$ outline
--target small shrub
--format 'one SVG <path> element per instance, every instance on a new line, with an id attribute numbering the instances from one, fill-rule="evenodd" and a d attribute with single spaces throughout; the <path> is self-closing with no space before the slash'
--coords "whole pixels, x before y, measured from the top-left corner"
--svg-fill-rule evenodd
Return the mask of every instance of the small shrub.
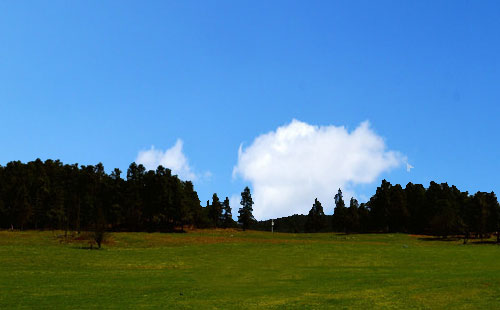
<path id="1" fill-rule="evenodd" d="M 93 233 L 93 239 L 97 245 L 99 249 L 101 248 L 101 244 L 106 241 L 107 237 L 107 234 L 104 229 L 96 229 Z"/>

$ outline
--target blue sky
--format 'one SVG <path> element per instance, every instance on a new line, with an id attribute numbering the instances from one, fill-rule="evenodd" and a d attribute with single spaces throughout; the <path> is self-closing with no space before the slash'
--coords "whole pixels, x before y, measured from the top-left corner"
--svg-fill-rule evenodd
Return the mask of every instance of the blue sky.
<path id="1" fill-rule="evenodd" d="M 430 181 L 447 182 L 469 191 L 500 191 L 499 134 L 500 71 L 500 3 L 495 1 L 115 1 L 2 1 L 0 7 L 0 165 L 13 160 L 60 159 L 66 163 L 95 164 L 101 161 L 109 171 L 116 166 L 124 171 L 140 152 L 152 148 L 168 150 L 180 139 L 184 142 L 182 150 L 197 178 L 195 185 L 203 202 L 216 192 L 223 197 L 238 194 L 245 185 L 256 185 L 241 175 L 233 178 L 233 169 L 238 163 L 238 147 L 252 145 L 255 138 L 291 123 L 293 119 L 315 126 L 344 126 L 349 133 L 368 119 L 372 131 L 383 138 L 387 149 L 399 152 L 415 167 L 409 174 L 402 165 L 380 172 L 373 182 L 352 185 L 351 190 L 358 197 L 370 197 L 383 177 L 393 183 L 422 183 L 427 186 Z M 332 213 L 334 189 L 330 201 L 323 201 L 326 211 Z"/>

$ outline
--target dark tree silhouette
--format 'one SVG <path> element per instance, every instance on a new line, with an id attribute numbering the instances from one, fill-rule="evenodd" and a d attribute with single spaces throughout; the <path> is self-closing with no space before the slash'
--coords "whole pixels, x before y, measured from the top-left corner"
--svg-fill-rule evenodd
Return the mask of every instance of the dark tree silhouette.
<path id="1" fill-rule="evenodd" d="M 487 238 L 493 233 L 497 233 L 497 242 L 500 242 L 500 207 L 495 193 L 478 192 L 472 196 L 446 183 L 431 182 L 427 189 L 421 184 L 408 183 L 404 189 L 399 185 L 394 185 L 384 180 L 367 203 L 358 204 L 355 199 L 351 199 L 349 208 L 345 208 L 341 191 L 336 196 L 336 205 L 334 215 L 325 217 L 331 218 L 333 231 L 352 232 L 410 232 L 418 234 L 426 234 L 447 237 L 464 237 L 464 244 L 470 238 Z M 275 230 L 285 232 L 300 232 L 315 231 L 311 224 L 311 215 L 300 215 L 296 215 L 275 219 Z M 270 226 L 270 221 L 262 221 L 255 225 L 255 229 L 268 230 Z"/>
<path id="2" fill-rule="evenodd" d="M 207 202 L 207 208 L 201 207 L 198 195 L 190 181 L 182 181 L 168 169 L 160 166 L 156 170 L 146 171 L 144 166 L 133 163 L 127 168 L 126 179 L 122 179 L 120 169 L 114 169 L 108 176 L 102 164 L 82 166 L 76 164 L 66 165 L 58 160 L 36 160 L 25 164 L 18 161 L 9 162 L 6 166 L 0 165 L 0 229 L 61 229 L 65 231 L 111 231 L 181 231 L 186 227 L 231 227 L 235 225 L 227 196 L 223 204 L 215 194 L 212 203 Z M 500 242 L 500 207 L 495 193 L 479 192 L 471 195 L 445 183 L 430 182 L 428 189 L 419 184 L 408 183 L 405 188 L 383 181 L 368 202 L 360 204 L 353 197 L 347 209 L 340 188 L 335 197 L 335 210 L 332 216 L 325 215 L 317 199 L 308 215 L 293 215 L 275 220 L 275 230 L 282 232 L 325 231 L 358 232 L 406 232 L 444 236 L 462 236 L 465 242 L 471 238 L 486 238 L 495 232 Z M 253 201 L 248 186 L 242 193 L 238 221 L 244 229 L 252 228 L 270 230 L 270 220 L 256 223 L 252 214 Z M 323 224 L 322 218 L 332 225 Z"/>
<path id="3" fill-rule="evenodd" d="M 405 190 L 407 202 L 407 206 L 411 219 L 409 222 L 409 230 L 414 233 L 423 232 L 430 220 L 428 217 L 429 211 L 427 210 L 428 206 L 426 199 L 426 190 L 423 185 L 419 184 L 414 184 L 410 182 L 406 186 Z"/>
<path id="4" fill-rule="evenodd" d="M 323 207 L 322 206 L 320 202 L 316 198 L 314 203 L 307 217 L 306 223 L 306 227 L 305 227 L 307 232 L 315 232 L 324 231 L 327 227 L 327 219 L 324 213 Z"/>
<path id="5" fill-rule="evenodd" d="M 251 196 L 250 190 L 247 186 L 241 194 L 241 200 L 240 204 L 243 206 L 239 209 L 238 223 L 240 223 L 243 229 L 244 230 L 245 230 L 250 227 L 251 224 L 255 222 L 255 220 L 252 213 L 253 211 L 253 207 L 252 207 L 254 203 Z"/>
<path id="6" fill-rule="evenodd" d="M 347 211 L 346 212 L 346 221 L 345 225 L 346 231 L 347 233 L 360 231 L 360 222 L 359 213 L 358 208 L 359 210 L 359 204 L 357 200 L 353 197 L 352 197 L 350 201 L 350 205 Z"/>
<path id="7" fill-rule="evenodd" d="M 381 186 L 377 188 L 375 195 L 371 197 L 368 203 L 370 208 L 371 212 L 372 229 L 376 231 L 387 232 L 389 231 L 389 219 L 390 197 L 390 192 L 392 185 L 384 179 L 382 182 Z"/>
<path id="8" fill-rule="evenodd" d="M 222 204 L 223 211 L 222 220 L 222 227 L 227 228 L 233 227 L 235 223 L 232 217 L 232 211 L 230 206 L 230 202 L 228 197 L 227 196 Z"/>
<path id="9" fill-rule="evenodd" d="M 94 231 L 101 213 L 107 230 L 124 230 L 171 231 L 187 225 L 204 227 L 206 215 L 191 182 L 179 180 L 177 176 L 172 176 L 170 170 L 160 166 L 156 171 L 146 171 L 143 166 L 132 163 L 127 171 L 127 180 L 122 180 L 120 169 L 114 169 L 109 176 L 105 173 L 104 166 L 100 163 L 94 166 L 65 165 L 58 160 L 47 160 L 43 162 L 39 159 L 25 164 L 18 162 L 10 162 L 4 167 L 0 165 L 0 228 L 31 229 L 59 229 L 81 231 L 81 230 Z"/>
<path id="10" fill-rule="evenodd" d="M 212 203 L 209 207 L 208 213 L 209 217 L 212 222 L 212 226 L 215 227 L 221 227 L 222 225 L 222 221 L 223 207 L 216 193 L 214 193 L 212 197 Z"/>
<path id="11" fill-rule="evenodd" d="M 341 189 L 339 189 L 337 194 L 336 194 L 334 198 L 335 200 L 335 205 L 333 217 L 333 229 L 336 231 L 346 232 L 347 211 L 343 197 Z"/>

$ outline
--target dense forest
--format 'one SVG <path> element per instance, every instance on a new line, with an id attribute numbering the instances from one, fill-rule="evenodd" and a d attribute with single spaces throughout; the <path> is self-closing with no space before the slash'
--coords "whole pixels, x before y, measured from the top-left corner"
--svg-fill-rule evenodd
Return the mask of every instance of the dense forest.
<path id="1" fill-rule="evenodd" d="M 0 228 L 29 229 L 58 229 L 78 231 L 92 230 L 98 225 L 104 226 L 106 230 L 121 231 L 168 231 L 183 230 L 185 226 L 204 227 L 232 227 L 237 224 L 233 221 L 228 197 L 222 203 L 215 193 L 212 202 L 205 208 L 201 207 L 199 199 L 191 181 L 182 181 L 168 169 L 161 166 L 154 171 L 146 171 L 144 166 L 133 163 L 128 168 L 125 179 L 121 178 L 121 170 L 115 169 L 108 175 L 100 163 L 94 166 L 65 165 L 58 160 L 48 160 L 44 162 L 38 159 L 25 164 L 18 161 L 10 162 L 5 166 L 0 166 Z"/>
<path id="2" fill-rule="evenodd" d="M 206 228 L 211 227 L 238 227 L 265 230 L 271 230 L 271 220 L 256 222 L 252 214 L 253 201 L 248 187 L 243 191 L 237 224 L 233 219 L 232 210 L 227 197 L 221 202 L 217 194 L 213 194 L 212 201 L 207 201 L 206 207 L 202 207 L 192 182 L 181 180 L 168 169 L 160 166 L 155 170 L 146 171 L 144 166 L 131 163 L 123 179 L 118 168 L 107 174 L 102 164 L 83 166 L 62 164 L 59 160 L 37 160 L 25 164 L 18 161 L 10 162 L 5 166 L 0 166 L 0 229 L 59 229 L 76 231 L 91 230 L 99 225 L 110 231 L 182 231 L 186 227 Z M 418 184 L 408 183 L 404 189 L 400 184 L 393 185 L 384 179 L 368 202 L 359 204 L 356 199 L 351 198 L 347 207 L 340 188 L 332 201 L 334 208 L 333 215 L 326 215 L 321 203 L 316 199 L 308 215 L 294 215 L 274 220 L 274 230 L 281 232 L 399 232 L 445 236 L 460 235 L 467 239 L 473 237 L 484 237 L 500 230 L 500 207 L 495 193 L 479 192 L 471 195 L 445 183 L 439 184 L 431 182 L 428 188 Z"/>
<path id="3" fill-rule="evenodd" d="M 385 180 L 368 202 L 360 204 L 352 197 L 346 207 L 340 188 L 334 198 L 334 210 L 333 215 L 326 215 L 320 202 L 316 199 L 308 215 L 294 215 L 274 220 L 274 231 L 289 232 L 320 232 L 333 231 L 349 233 L 356 232 L 398 232 L 444 236 L 462 236 L 466 239 L 473 237 L 483 238 L 499 230 L 500 222 L 500 207 L 495 193 L 479 192 L 471 195 L 445 183 L 439 184 L 431 182 L 428 188 L 418 184 L 408 183 L 404 189 L 400 184 L 393 185 Z M 261 230 L 269 230 L 271 226 L 271 220 L 257 222 L 253 228 Z"/>

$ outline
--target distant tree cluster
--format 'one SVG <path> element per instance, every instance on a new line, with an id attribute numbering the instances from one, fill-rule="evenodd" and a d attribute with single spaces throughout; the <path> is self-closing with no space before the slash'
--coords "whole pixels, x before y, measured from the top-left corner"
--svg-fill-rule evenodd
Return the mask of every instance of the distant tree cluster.
<path id="1" fill-rule="evenodd" d="M 230 206 L 228 197 L 221 203 L 216 193 L 214 193 L 212 199 L 212 204 L 207 200 L 207 205 L 205 209 L 207 213 L 208 217 L 209 223 L 204 225 L 199 225 L 199 226 L 219 228 L 229 228 L 237 226 L 235 222 L 232 217 L 232 211 Z"/>
<path id="2" fill-rule="evenodd" d="M 377 188 L 375 195 L 371 197 L 367 204 L 360 206 L 359 211 L 361 228 L 370 231 L 423 233 L 443 236 L 456 235 L 463 235 L 467 236 L 474 234 L 480 237 L 499 230 L 500 218 L 500 206 L 494 192 L 478 192 L 473 195 L 461 191 L 454 186 L 450 186 L 446 183 L 438 184 L 432 181 L 427 189 L 419 184 L 408 183 L 404 189 L 399 184 L 393 185 L 383 179 L 381 186 Z"/>
<path id="3" fill-rule="evenodd" d="M 78 231 L 87 230 L 102 232 L 110 230 L 133 231 L 169 231 L 182 230 L 187 226 L 202 228 L 208 227 L 223 228 L 238 227 L 265 230 L 270 230 L 271 220 L 257 222 L 253 216 L 253 201 L 248 186 L 241 194 L 241 206 L 238 212 L 238 223 L 234 221 L 228 196 L 222 203 L 215 192 L 206 207 L 202 207 L 192 182 L 181 180 L 168 169 L 160 166 L 155 170 L 146 171 L 144 166 L 133 163 L 128 168 L 125 179 L 121 178 L 121 171 L 117 168 L 107 175 L 102 164 L 83 166 L 62 164 L 59 160 L 47 160 L 43 162 L 39 159 L 26 164 L 16 161 L 8 163 L 5 167 L 0 165 L 0 228 L 31 229 L 58 229 Z M 334 197 L 334 215 L 326 215 L 321 204 L 316 198 L 308 215 L 294 215 L 275 220 L 275 230 L 282 232 L 399 232 L 445 236 L 460 235 L 467 239 L 471 237 L 483 237 L 500 230 L 500 207 L 495 193 L 478 192 L 471 195 L 445 183 L 439 184 L 431 182 L 428 188 L 418 184 L 408 183 L 405 188 L 398 184 L 394 185 L 384 180 L 367 203 L 360 203 L 352 197 L 347 207 L 340 188 Z"/>
<path id="4" fill-rule="evenodd" d="M 144 166 L 132 163 L 127 170 L 126 179 L 121 179 L 121 170 L 115 169 L 108 175 L 100 163 L 94 166 L 65 165 L 58 160 L 47 160 L 43 162 L 38 159 L 26 164 L 16 161 L 0 167 L 0 228 L 31 229 L 58 229 L 80 231 L 84 230 L 163 231 L 183 230 L 184 226 L 203 227 L 233 227 L 235 223 L 232 218 L 228 197 L 221 203 L 215 193 L 212 204 L 205 208 L 201 207 L 199 199 L 191 181 L 182 181 L 168 169 L 160 166 L 154 171 L 146 171 Z"/>
<path id="5" fill-rule="evenodd" d="M 304 232 L 333 231 L 349 233 L 354 232 L 398 232 L 444 236 L 460 235 L 467 239 L 472 236 L 482 238 L 494 232 L 498 232 L 500 227 L 500 207 L 495 193 L 479 192 L 471 195 L 445 183 L 439 184 L 432 182 L 428 188 L 418 184 L 408 183 L 404 189 L 399 184 L 395 185 L 383 180 L 381 185 L 367 203 L 360 204 L 352 197 L 348 207 L 345 206 L 341 190 L 334 197 L 335 206 L 333 215 L 325 215 L 320 202 L 316 199 L 308 215 L 295 215 L 275 220 L 275 230 L 285 232 Z M 255 224 L 255 229 L 270 229 L 270 221 L 262 221 Z"/>

